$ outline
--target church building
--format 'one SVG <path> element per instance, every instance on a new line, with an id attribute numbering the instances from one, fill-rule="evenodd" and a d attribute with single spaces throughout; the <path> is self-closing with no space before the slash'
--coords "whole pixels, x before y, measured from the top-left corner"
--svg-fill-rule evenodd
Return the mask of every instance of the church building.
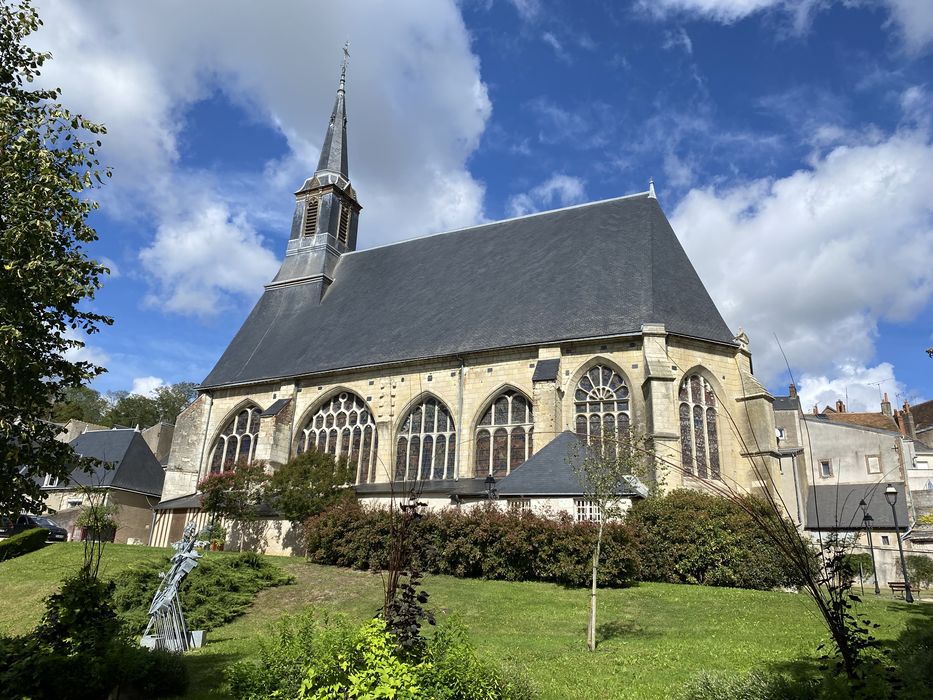
<path id="1" fill-rule="evenodd" d="M 176 425 L 153 544 L 172 542 L 199 508 L 198 481 L 241 460 L 262 460 L 272 468 L 312 448 L 351 460 L 358 496 L 378 502 L 406 491 L 405 483 L 423 482 L 422 498 L 437 508 L 486 498 L 491 476 L 497 481 L 499 498 L 571 510 L 583 496 L 559 471 L 571 470 L 557 448 L 575 434 L 586 436 L 633 426 L 650 436 L 661 461 L 666 489 L 723 483 L 753 491 L 763 487 L 760 469 L 778 469 L 771 395 L 754 377 L 747 336 L 730 332 L 674 233 L 650 185 L 648 191 L 480 225 L 371 248 L 358 247 L 366 232 L 363 207 L 349 175 L 345 63 L 317 169 L 297 191 L 291 230 L 282 265 Z"/>

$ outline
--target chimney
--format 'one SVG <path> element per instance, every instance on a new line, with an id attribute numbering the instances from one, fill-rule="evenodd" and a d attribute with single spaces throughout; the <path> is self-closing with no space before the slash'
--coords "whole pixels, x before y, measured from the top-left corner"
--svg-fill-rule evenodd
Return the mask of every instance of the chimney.
<path id="1" fill-rule="evenodd" d="M 846 408 L 844 402 L 840 399 L 836 401 L 836 409 L 837 413 L 844 413 L 846 412 Z"/>
<path id="2" fill-rule="evenodd" d="M 812 410 L 813 415 L 818 415 L 819 413 L 818 404 L 819 403 L 815 404 Z"/>
<path id="3" fill-rule="evenodd" d="M 883 400 L 881 403 L 881 412 L 888 416 L 893 416 L 891 403 L 890 402 L 887 394 L 885 391 Z"/>
<path id="4" fill-rule="evenodd" d="M 797 398 L 798 394 L 797 393 L 797 389 L 794 383 L 789 384 L 789 396 L 792 398 Z"/>
<path id="5" fill-rule="evenodd" d="M 903 434 L 912 439 L 916 439 L 916 430 L 915 421 L 910 408 L 909 402 L 905 399 L 903 406 L 903 410 L 898 412 L 897 418 L 900 429 Z"/>

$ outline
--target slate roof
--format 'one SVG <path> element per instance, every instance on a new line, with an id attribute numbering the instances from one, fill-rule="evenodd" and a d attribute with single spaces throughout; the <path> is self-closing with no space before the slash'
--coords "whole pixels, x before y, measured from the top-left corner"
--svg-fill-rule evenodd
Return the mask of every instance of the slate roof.
<path id="1" fill-rule="evenodd" d="M 773 410 L 792 411 L 796 411 L 800 409 L 799 398 L 790 396 L 774 396 Z"/>
<path id="2" fill-rule="evenodd" d="M 497 490 L 500 497 L 513 496 L 581 496 L 585 491 L 570 462 L 579 456 L 581 444 L 574 432 L 564 431 L 520 466 L 497 483 Z M 638 495 L 634 488 L 627 488 L 620 495 Z"/>
<path id="3" fill-rule="evenodd" d="M 210 388 L 388 363 L 446 356 L 498 348 L 639 333 L 643 323 L 664 323 L 670 333 L 734 345 L 734 340 L 655 198 L 640 194 L 502 221 L 342 255 L 334 272 L 335 280 L 320 301 L 303 284 L 267 289 L 201 387 Z"/>
<path id="4" fill-rule="evenodd" d="M 933 428 L 933 400 L 931 400 L 909 407 L 914 419 L 915 426 L 918 431 Z"/>
<path id="5" fill-rule="evenodd" d="M 161 496 L 164 477 L 164 470 L 139 432 L 132 429 L 116 429 L 86 432 L 69 443 L 76 453 L 84 457 L 90 457 L 115 466 L 111 469 L 99 466 L 89 473 L 77 468 L 71 472 L 68 483 L 63 483 L 55 488 L 66 489 L 77 486 L 103 487 L 130 491 L 157 497 Z"/>
<path id="6" fill-rule="evenodd" d="M 545 359 L 537 361 L 532 378 L 532 382 L 553 381 L 557 379 L 559 373 L 560 363 L 560 359 Z"/>
<path id="7" fill-rule="evenodd" d="M 868 506 L 868 511 L 873 519 L 872 528 L 877 529 L 894 529 L 894 524 L 891 509 L 883 495 L 888 483 L 869 483 L 853 485 L 835 484 L 811 486 L 807 496 L 807 512 L 805 530 L 854 530 L 862 528 L 863 514 L 858 502 L 864 499 Z M 896 504 L 899 530 L 906 530 L 909 524 L 903 483 L 893 484 L 898 493 Z M 817 506 L 819 510 L 819 519 L 817 519 Z"/>

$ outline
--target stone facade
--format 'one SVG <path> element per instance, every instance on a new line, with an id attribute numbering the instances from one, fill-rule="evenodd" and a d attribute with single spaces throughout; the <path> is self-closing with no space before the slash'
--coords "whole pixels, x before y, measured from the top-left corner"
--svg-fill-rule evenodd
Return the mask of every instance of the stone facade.
<path id="1" fill-rule="evenodd" d="M 444 404 L 454 419 L 457 437 L 456 467 L 459 478 L 475 477 L 474 433 L 480 416 L 503 390 L 514 389 L 532 401 L 534 413 L 534 450 L 538 450 L 560 432 L 574 427 L 573 393 L 582 376 L 599 363 L 615 369 L 630 387 L 632 424 L 651 433 L 662 460 L 680 465 L 677 389 L 684 376 L 700 372 L 714 388 L 724 413 L 719 430 L 723 482 L 748 491 L 761 487 L 751 463 L 753 459 L 768 469 L 776 468 L 773 416 L 769 396 L 750 377 L 747 354 L 741 349 L 666 335 L 663 326 L 653 325 L 641 335 L 610 340 L 498 351 L 401 366 L 385 367 L 252 386 L 217 389 L 204 394 L 178 417 L 162 500 L 191 494 L 208 471 L 208 456 L 219 433 L 237 412 L 251 403 L 264 410 L 278 399 L 289 399 L 289 404 L 275 415 L 262 418 L 254 458 L 267 461 L 273 468 L 295 454 L 302 427 L 323 403 L 343 391 L 361 397 L 376 421 L 378 438 L 377 457 L 377 482 L 389 482 L 395 459 L 395 438 L 410 409 L 428 394 Z M 532 376 L 538 359 L 560 359 L 560 373 L 555 381 L 532 383 Z M 678 468 L 669 468 L 665 479 L 668 489 L 684 485 L 702 487 L 702 479 L 682 475 Z"/>

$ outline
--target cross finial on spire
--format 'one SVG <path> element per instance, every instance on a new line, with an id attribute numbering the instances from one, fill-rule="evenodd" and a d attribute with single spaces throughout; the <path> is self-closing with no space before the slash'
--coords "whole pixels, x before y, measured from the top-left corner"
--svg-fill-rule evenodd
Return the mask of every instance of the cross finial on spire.
<path id="1" fill-rule="evenodd" d="M 648 197 L 656 200 L 656 196 L 653 177 L 649 178 L 649 182 Z"/>
<path id="2" fill-rule="evenodd" d="M 350 43 L 348 39 L 343 46 L 343 59 L 341 69 L 340 85 L 339 89 L 344 90 L 345 88 L 346 72 L 350 56 L 349 49 Z"/>

